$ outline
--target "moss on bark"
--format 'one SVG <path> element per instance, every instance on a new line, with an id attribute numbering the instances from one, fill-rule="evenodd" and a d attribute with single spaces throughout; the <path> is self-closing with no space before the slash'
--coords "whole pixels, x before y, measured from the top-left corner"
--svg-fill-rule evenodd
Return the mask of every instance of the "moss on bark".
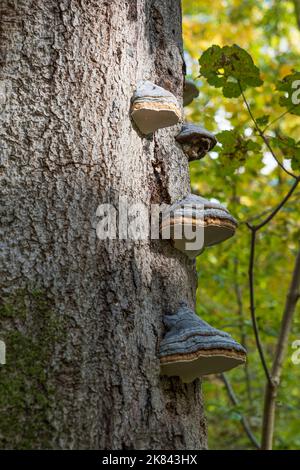
<path id="1" fill-rule="evenodd" d="M 6 345 L 6 364 L 1 366 L 0 375 L 0 448 L 7 448 L 28 449 L 38 447 L 47 448 L 51 447 L 48 418 L 53 406 L 56 406 L 55 390 L 51 383 L 51 359 L 56 341 L 61 331 L 60 324 L 52 310 L 50 300 L 44 291 L 33 291 L 19 290 L 2 298 L 0 308 L 0 336 Z"/>

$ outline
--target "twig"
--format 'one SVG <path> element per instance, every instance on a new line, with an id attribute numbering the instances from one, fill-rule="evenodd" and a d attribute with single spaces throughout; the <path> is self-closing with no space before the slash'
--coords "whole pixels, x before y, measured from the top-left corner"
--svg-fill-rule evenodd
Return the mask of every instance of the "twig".
<path id="1" fill-rule="evenodd" d="M 282 370 L 282 364 L 286 349 L 293 317 L 297 302 L 300 296 L 300 247 L 297 255 L 291 283 L 287 298 L 274 360 L 271 371 L 268 367 L 263 348 L 258 327 L 255 309 L 255 288 L 254 273 L 256 238 L 257 232 L 267 225 L 276 215 L 282 208 L 290 198 L 299 184 L 300 177 L 286 169 L 277 157 L 270 144 L 268 138 L 264 133 L 268 127 L 285 115 L 288 111 L 273 121 L 262 131 L 258 125 L 243 91 L 240 82 L 238 82 L 243 100 L 256 130 L 277 163 L 281 169 L 295 180 L 294 183 L 286 195 L 281 201 L 263 221 L 257 225 L 252 225 L 249 220 L 246 224 L 251 232 L 251 244 L 248 273 L 250 298 L 250 311 L 254 334 L 256 343 L 263 369 L 265 373 L 267 381 L 265 392 L 263 425 L 262 434 L 262 443 L 261 448 L 265 449 L 271 449 L 273 439 L 276 405 L 276 398 Z M 248 436 L 258 450 L 260 447 L 252 433 L 247 420 L 244 416 L 241 416 L 241 421 Z M 223 373 L 222 375 L 223 380 L 230 398 L 234 405 L 238 405 L 238 401 L 230 384 Z M 300 10 L 300 1 L 296 2 Z M 264 215 L 263 212 L 260 217 Z"/>
<path id="2" fill-rule="evenodd" d="M 266 130 L 270 128 L 273 124 L 277 122 L 282 118 L 293 110 L 297 105 L 293 105 L 292 107 L 288 109 L 276 118 L 269 123 L 262 131 L 263 134 L 265 134 Z"/>
<path id="3" fill-rule="evenodd" d="M 277 157 L 270 144 L 269 143 L 268 139 L 264 134 L 262 130 L 259 127 L 254 116 L 241 86 L 240 82 L 239 81 L 239 85 L 242 97 L 249 114 L 259 135 L 263 140 L 265 144 L 275 160 L 282 170 L 290 176 L 296 179 L 298 178 L 295 174 L 286 169 L 284 166 Z"/>
<path id="4" fill-rule="evenodd" d="M 278 204 L 267 218 L 259 224 L 251 227 L 256 231 L 259 230 L 264 227 L 267 223 L 271 221 L 275 215 L 276 215 L 289 199 L 290 198 L 297 187 L 299 183 L 300 179 L 300 177 L 297 177 L 296 180 L 293 185 L 289 191 L 280 203 Z"/>
<path id="5" fill-rule="evenodd" d="M 255 251 L 256 235 L 257 231 L 264 227 L 268 223 L 271 221 L 289 199 L 297 187 L 299 182 L 300 177 L 298 177 L 284 168 L 282 164 L 278 160 L 266 137 L 264 135 L 258 125 L 243 91 L 240 82 L 239 84 L 240 90 L 247 109 L 257 131 L 265 143 L 275 159 L 283 170 L 295 179 L 295 182 L 287 194 L 279 204 L 274 209 L 269 216 L 258 225 L 254 226 L 249 223 L 246 224 L 251 231 L 251 245 L 248 276 L 249 275 L 250 305 L 251 316 L 255 338 L 261 361 L 269 385 L 272 386 L 272 379 L 265 357 L 260 337 L 255 311 L 254 279 L 254 271 Z"/>
<path id="6" fill-rule="evenodd" d="M 251 223 L 255 221 L 256 220 L 261 218 L 265 215 L 270 214 L 271 218 L 270 220 L 275 216 L 277 212 L 281 209 L 282 205 L 282 200 L 281 203 L 272 210 L 271 208 L 267 209 L 263 211 L 259 214 L 253 215 L 254 216 L 248 218 L 247 220 L 242 222 L 242 223 L 248 225 L 246 226 L 252 225 L 253 228 L 260 228 L 260 223 L 256 226 Z M 291 197 L 300 181 L 300 178 L 297 178 L 297 184 L 293 185 L 293 186 L 286 196 L 287 199 L 284 200 L 283 205 L 284 205 L 287 200 Z M 265 221 L 264 220 L 263 225 L 265 225 Z M 268 218 L 269 220 L 269 215 Z"/>
<path id="7" fill-rule="evenodd" d="M 248 223 L 248 227 L 251 231 L 251 247 L 248 273 L 249 279 L 250 303 L 250 309 L 251 317 L 255 338 L 256 343 L 260 357 L 263 368 L 268 382 L 271 382 L 271 377 L 270 373 L 265 357 L 261 341 L 255 312 L 255 306 L 254 283 L 254 270 L 255 252 L 255 248 L 256 236 L 257 230 Z"/>
<path id="8" fill-rule="evenodd" d="M 265 215 L 269 214 L 271 210 L 272 209 L 267 209 L 263 211 L 259 214 L 253 215 L 253 216 L 248 218 L 244 223 L 249 224 L 254 221 L 258 219 L 259 219 Z"/>
<path id="9" fill-rule="evenodd" d="M 263 424 L 262 442 L 261 446 L 263 450 L 268 450 L 272 449 L 274 429 L 277 393 L 281 377 L 283 361 L 286 351 L 293 318 L 300 293 L 300 247 L 296 257 L 292 278 L 286 300 L 284 312 L 282 319 L 279 337 L 277 343 L 275 355 L 273 363 L 271 375 L 272 381 L 267 383 L 265 393 Z"/>
<path id="10" fill-rule="evenodd" d="M 241 287 L 238 281 L 238 273 L 239 261 L 236 256 L 234 259 L 234 289 L 236 297 L 238 309 L 239 322 L 240 332 L 241 336 L 240 341 L 243 346 L 247 351 L 247 339 L 244 326 L 244 312 L 243 299 L 242 294 Z M 249 365 L 247 360 L 244 368 L 245 372 L 246 386 L 249 404 L 252 408 L 252 396 L 251 381 L 249 371 Z"/>
<path id="11" fill-rule="evenodd" d="M 259 224 L 254 226 L 249 223 L 247 225 L 251 232 L 251 243 L 249 265 L 248 275 L 249 277 L 250 306 L 250 310 L 252 323 L 256 342 L 262 365 L 269 384 L 273 383 L 272 382 L 272 378 L 268 367 L 260 338 L 259 330 L 256 317 L 255 308 L 254 271 L 255 253 L 256 235 L 259 230 L 264 227 L 267 223 L 271 221 L 289 199 L 295 190 L 300 180 L 297 178 L 292 187 L 287 194 L 266 219 Z"/>
<path id="12" fill-rule="evenodd" d="M 273 366 L 271 372 L 268 368 L 263 349 L 258 328 L 255 310 L 254 279 L 254 270 L 256 233 L 271 221 L 289 199 L 292 195 L 299 183 L 299 178 L 297 178 L 290 190 L 282 200 L 275 208 L 267 218 L 258 225 L 254 226 L 249 223 L 247 225 L 251 232 L 251 245 L 249 265 L 249 280 L 250 302 L 250 308 L 251 316 L 255 338 L 261 361 L 267 380 L 265 392 L 264 409 L 264 415 L 262 433 L 262 449 L 271 449 L 273 440 L 277 390 L 280 380 L 282 366 L 282 362 L 291 325 L 292 318 L 299 295 L 300 275 L 300 249 L 297 257 L 293 277 L 282 322 L 282 324 Z"/>
<path id="13" fill-rule="evenodd" d="M 247 419 L 242 415 L 240 413 L 241 421 L 241 422 L 246 433 L 251 442 L 256 449 L 260 449 L 260 446 L 258 441 L 254 435 L 251 429 Z M 221 374 L 221 377 L 223 381 L 227 391 L 230 400 L 234 406 L 238 406 L 239 402 L 230 383 L 225 374 Z"/>

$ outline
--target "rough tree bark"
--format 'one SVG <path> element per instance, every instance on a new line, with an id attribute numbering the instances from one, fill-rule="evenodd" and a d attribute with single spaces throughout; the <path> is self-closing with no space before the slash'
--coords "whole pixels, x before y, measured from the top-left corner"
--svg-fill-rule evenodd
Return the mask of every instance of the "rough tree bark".
<path id="1" fill-rule="evenodd" d="M 180 126 L 159 131 L 151 138 L 141 137 L 133 127 L 129 117 L 130 98 L 139 79 L 149 79 L 170 90 L 182 101 L 183 67 L 180 0 L 107 0 L 1 0 L 1 7 L 1 155 L 1 285 L 0 338 L 6 341 L 7 364 L 0 369 L 0 448 L 121 449 L 197 449 L 206 447 L 206 434 L 199 380 L 186 386 L 177 379 L 160 378 L 157 350 L 163 330 L 162 319 L 164 312 L 175 309 L 181 300 L 187 300 L 193 307 L 196 281 L 194 264 L 164 241 L 100 241 L 96 236 L 96 209 L 100 203 L 111 202 L 117 205 L 119 195 L 126 196 L 133 202 L 171 202 L 189 192 L 188 162 L 173 138 Z"/>

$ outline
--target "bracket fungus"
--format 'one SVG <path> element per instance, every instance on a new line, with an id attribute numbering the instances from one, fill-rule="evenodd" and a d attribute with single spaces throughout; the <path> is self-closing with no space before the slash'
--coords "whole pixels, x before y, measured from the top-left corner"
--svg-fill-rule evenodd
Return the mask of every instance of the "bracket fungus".
<path id="1" fill-rule="evenodd" d="M 182 127 L 180 133 L 175 137 L 178 143 L 180 143 L 185 154 L 188 157 L 189 161 L 195 161 L 193 160 L 201 159 L 216 145 L 217 141 L 216 137 L 213 134 L 201 127 L 193 124 L 186 123 Z"/>
<path id="2" fill-rule="evenodd" d="M 214 328 L 195 314 L 196 313 L 185 305 L 181 305 L 176 313 L 171 315 L 165 315 L 164 320 L 167 332 L 161 342 L 160 347 L 159 354 L 161 369 L 161 375 L 174 376 L 179 376 L 183 382 L 191 382 L 198 377 L 205 375 L 222 373 L 246 362 L 246 350 L 227 333 Z"/>
<path id="3" fill-rule="evenodd" d="M 237 226 L 237 222 L 223 205 L 215 202 L 211 202 L 205 198 L 192 194 L 178 201 L 167 209 L 162 215 L 160 230 L 162 239 L 171 238 L 175 248 L 185 253 L 189 258 L 193 258 L 200 254 L 205 247 L 211 246 L 222 242 L 234 235 Z"/>
<path id="4" fill-rule="evenodd" d="M 186 80 L 184 85 L 183 94 L 183 106 L 186 106 L 190 104 L 193 100 L 199 96 L 199 92 L 196 86 L 193 81 L 187 80 Z"/>
<path id="5" fill-rule="evenodd" d="M 141 132 L 146 135 L 153 133 L 155 130 L 175 125 L 181 118 L 181 110 L 178 102 L 175 96 L 170 92 L 148 81 L 142 81 L 138 86 L 132 98 L 131 111 L 131 115 L 135 123 Z"/>

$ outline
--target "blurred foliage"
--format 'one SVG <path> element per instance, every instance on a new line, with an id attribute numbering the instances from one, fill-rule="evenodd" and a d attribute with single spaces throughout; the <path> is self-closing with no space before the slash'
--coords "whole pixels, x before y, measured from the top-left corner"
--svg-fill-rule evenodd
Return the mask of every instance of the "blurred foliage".
<path id="1" fill-rule="evenodd" d="M 246 368 L 240 367 L 226 374 L 239 400 L 239 406 L 232 407 L 223 383 L 218 377 L 205 378 L 204 387 L 209 435 L 209 448 L 214 449 L 245 449 L 253 448 L 240 423 L 241 414 L 246 416 L 256 437 L 260 439 L 265 380 L 254 339 L 249 308 L 248 267 L 250 248 L 250 233 L 244 221 L 260 222 L 262 214 L 266 214 L 282 200 L 294 181 L 279 167 L 255 130 L 236 84 L 239 80 L 259 126 L 263 129 L 267 126 L 266 134 L 286 168 L 300 171 L 299 131 L 300 119 L 298 109 L 290 110 L 291 103 L 286 93 L 291 85 L 291 75 L 300 70 L 300 33 L 297 27 L 293 1 L 263 0 L 216 0 L 212 3 L 201 0 L 183 0 L 183 27 L 187 78 L 194 80 L 200 91 L 199 97 L 185 109 L 186 119 L 199 124 L 216 133 L 219 141 L 217 148 L 202 160 L 190 163 L 192 188 L 194 192 L 210 199 L 214 198 L 226 205 L 240 223 L 235 237 L 224 243 L 206 250 L 197 260 L 199 282 L 197 293 L 197 312 L 208 322 L 231 333 L 238 340 L 245 344 L 248 350 L 248 363 Z M 272 360 L 295 256 L 300 238 L 299 205 L 300 188 L 298 188 L 288 203 L 259 234 L 255 262 L 256 313 L 269 366 Z M 291 364 L 292 342 L 300 337 L 299 305 L 298 305 L 288 348 L 277 404 L 274 449 L 300 449 L 300 366 Z M 240 55 L 244 65 L 241 76 L 232 78 L 230 58 L 233 48 Z M 230 60 L 220 64 L 220 50 Z M 285 113 L 281 120 L 275 119 Z M 253 77 L 249 81 L 249 70 Z"/>

